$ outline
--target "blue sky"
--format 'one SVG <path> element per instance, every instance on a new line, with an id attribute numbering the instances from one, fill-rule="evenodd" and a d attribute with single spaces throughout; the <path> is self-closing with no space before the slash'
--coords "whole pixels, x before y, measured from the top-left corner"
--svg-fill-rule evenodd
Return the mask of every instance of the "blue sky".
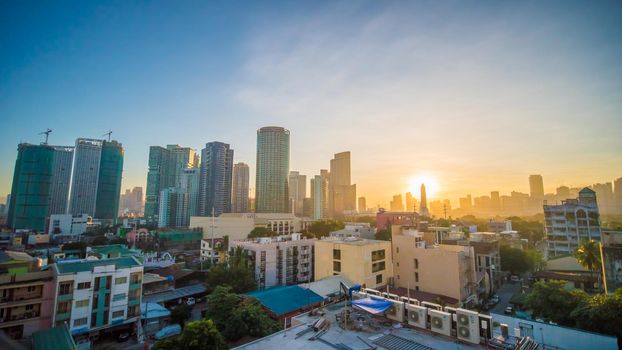
<path id="1" fill-rule="evenodd" d="M 291 168 L 312 176 L 327 166 L 333 153 L 352 150 L 353 180 L 370 205 L 387 203 L 391 194 L 406 191 L 410 177 L 425 174 L 438 180 L 441 196 L 453 199 L 466 193 L 480 194 L 493 190 L 527 190 L 527 175 L 541 172 L 548 192 L 557 184 L 578 185 L 607 181 L 622 175 L 622 7 L 620 2 L 377 2 L 353 1 L 265 2 L 117 1 L 45 2 L 3 1 L 0 8 L 0 194 L 9 193 L 18 142 L 40 142 L 39 132 L 51 127 L 50 144 L 72 144 L 77 137 L 101 137 L 109 128 L 126 149 L 124 188 L 145 185 L 148 145 L 181 144 L 199 149 L 209 141 L 229 142 L 237 159 L 254 165 L 256 128 L 274 124 L 291 129 Z"/>

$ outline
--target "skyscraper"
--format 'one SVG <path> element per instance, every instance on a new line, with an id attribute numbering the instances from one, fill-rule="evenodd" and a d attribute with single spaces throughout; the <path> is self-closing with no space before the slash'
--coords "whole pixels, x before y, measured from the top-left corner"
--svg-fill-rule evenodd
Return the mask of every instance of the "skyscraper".
<path id="1" fill-rule="evenodd" d="M 289 192 L 290 204 L 291 212 L 295 215 L 300 217 L 303 216 L 303 209 L 304 199 L 306 196 L 306 175 L 302 175 L 297 171 L 291 171 L 289 174 Z"/>
<path id="2" fill-rule="evenodd" d="M 530 194 L 528 208 L 532 211 L 539 211 L 541 210 L 544 199 L 543 179 L 541 175 L 529 175 Z"/>
<path id="3" fill-rule="evenodd" d="M 187 168 L 182 170 L 182 174 L 180 179 L 179 188 L 185 190 L 187 197 L 187 210 L 188 216 L 199 216 L 200 198 L 200 168 Z"/>
<path id="4" fill-rule="evenodd" d="M 316 220 L 323 219 L 327 217 L 328 202 L 328 179 L 327 177 L 328 173 L 326 170 L 322 170 L 323 174 L 314 176 L 310 181 L 311 188 L 312 216 Z"/>
<path id="5" fill-rule="evenodd" d="M 364 197 L 359 197 L 358 200 L 358 211 L 361 212 L 365 212 L 367 209 L 366 202 L 366 198 Z"/>
<path id="6" fill-rule="evenodd" d="M 71 178 L 72 164 L 73 163 L 74 147 L 68 146 L 54 146 L 54 160 L 52 181 L 50 191 L 50 201 L 49 214 L 65 214 L 67 211 Z"/>
<path id="7" fill-rule="evenodd" d="M 401 194 L 395 194 L 397 195 L 393 195 L 393 199 L 390 203 L 390 210 L 393 212 L 403 212 L 404 210 L 404 206 Z"/>
<path id="8" fill-rule="evenodd" d="M 185 169 L 199 167 L 199 158 L 195 151 L 188 147 L 182 147 L 178 145 L 167 145 L 167 147 L 153 146 L 150 147 L 146 194 L 144 214 L 147 221 L 153 223 L 158 223 L 157 219 L 159 212 L 159 196 L 162 190 L 167 188 L 179 186 L 181 176 Z"/>
<path id="9" fill-rule="evenodd" d="M 110 141 L 80 138 L 76 142 L 72 174 L 71 188 L 68 213 L 73 214 L 87 214 L 99 219 L 117 220 L 123 165 L 124 151 L 122 145 L 116 141 Z"/>
<path id="10" fill-rule="evenodd" d="M 237 213 L 245 213 L 250 211 L 249 202 L 249 185 L 250 177 L 249 166 L 242 162 L 241 162 L 234 165 L 233 170 L 233 179 L 232 208 L 232 212 Z"/>
<path id="11" fill-rule="evenodd" d="M 290 131 L 280 127 L 270 126 L 261 128 L 257 132 L 257 158 L 256 181 L 256 192 L 255 196 L 256 206 L 256 212 L 261 213 L 285 213 L 289 212 L 289 202 L 288 183 Z"/>
<path id="12" fill-rule="evenodd" d="M 204 216 L 211 216 L 212 212 L 217 216 L 223 213 L 231 213 L 232 175 L 234 150 L 230 149 L 229 145 L 221 142 L 209 142 L 202 151 L 201 157 L 202 159 L 200 175 L 199 208 L 199 215 Z"/>
<path id="13" fill-rule="evenodd" d="M 185 189 L 177 187 L 171 187 L 161 191 L 159 198 L 159 204 L 158 227 L 186 227 L 189 225 L 188 204 L 189 202 L 187 193 Z"/>
<path id="14" fill-rule="evenodd" d="M 18 153 L 15 165 L 12 189 L 9 204 L 7 222 L 8 226 L 14 229 L 31 229 L 39 231 L 43 231 L 45 228 L 46 219 L 49 214 L 49 207 L 50 203 L 49 198 L 53 174 L 54 158 L 54 148 L 47 145 L 35 145 L 23 143 L 18 146 Z"/>
<path id="15" fill-rule="evenodd" d="M 412 194 L 411 192 L 407 192 L 405 196 L 406 201 L 406 205 L 405 210 L 413 212 L 417 210 L 417 202 L 415 198 Z"/>
<path id="16" fill-rule="evenodd" d="M 429 216 L 429 212 L 427 206 L 427 200 L 426 189 L 424 184 L 422 184 L 420 189 L 421 193 L 421 201 L 419 214 L 422 216 L 428 217 Z"/>
<path id="17" fill-rule="evenodd" d="M 342 217 L 345 211 L 356 210 L 356 185 L 351 185 L 351 155 L 349 151 L 336 153 L 330 163 L 329 198 L 329 212 L 332 217 L 338 218 Z"/>

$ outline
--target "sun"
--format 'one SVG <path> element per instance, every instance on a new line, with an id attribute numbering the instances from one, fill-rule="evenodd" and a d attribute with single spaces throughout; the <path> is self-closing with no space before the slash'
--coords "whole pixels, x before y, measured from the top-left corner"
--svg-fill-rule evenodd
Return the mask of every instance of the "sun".
<path id="1" fill-rule="evenodd" d="M 426 194 L 429 199 L 435 197 L 438 192 L 439 188 L 438 181 L 434 177 L 427 174 L 421 174 L 414 176 L 409 179 L 409 190 L 415 197 L 420 198 L 420 189 L 422 184 L 425 184 L 426 190 Z"/>

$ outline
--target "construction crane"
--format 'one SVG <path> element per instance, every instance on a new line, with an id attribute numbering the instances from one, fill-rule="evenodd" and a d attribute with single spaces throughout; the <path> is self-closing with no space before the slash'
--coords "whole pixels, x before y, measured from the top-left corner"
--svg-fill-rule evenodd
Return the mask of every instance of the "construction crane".
<path id="1" fill-rule="evenodd" d="M 48 143 L 49 134 L 53 131 L 51 129 L 47 128 L 46 131 L 42 132 L 41 132 L 37 135 L 41 135 L 45 134 L 45 142 L 43 144 L 47 145 Z"/>
<path id="2" fill-rule="evenodd" d="M 108 136 L 108 142 L 110 142 L 111 138 L 112 130 L 109 130 L 108 132 L 102 135 L 103 136 Z"/>

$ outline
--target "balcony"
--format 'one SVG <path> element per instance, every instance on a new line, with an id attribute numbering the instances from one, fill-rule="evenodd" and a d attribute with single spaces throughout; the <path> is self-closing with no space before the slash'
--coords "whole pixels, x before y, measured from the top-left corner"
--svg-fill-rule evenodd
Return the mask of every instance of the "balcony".
<path id="1" fill-rule="evenodd" d="M 140 298 L 135 298 L 137 299 L 129 299 L 128 302 L 128 306 L 135 306 L 140 304 Z"/>
<path id="2" fill-rule="evenodd" d="M 58 295 L 58 296 L 57 300 L 61 302 L 67 301 L 71 301 L 73 298 L 73 293 L 68 293 L 70 294 L 64 294 Z"/>
<path id="3" fill-rule="evenodd" d="M 7 325 L 11 323 L 17 324 L 21 323 L 21 321 L 33 319 L 40 317 L 40 311 L 36 311 L 32 310 L 34 311 L 29 311 L 14 315 L 8 315 L 3 318 L 0 318 L 0 323 L 3 326 Z"/>
<path id="4" fill-rule="evenodd" d="M 61 313 L 57 314 L 55 318 L 57 322 L 58 321 L 61 321 L 70 319 L 71 315 L 71 311 L 67 311 L 69 312 Z"/>
<path id="5" fill-rule="evenodd" d="M 130 283 L 129 288 L 131 290 L 140 289 L 142 287 L 142 283 L 139 281 L 137 282 Z"/>

